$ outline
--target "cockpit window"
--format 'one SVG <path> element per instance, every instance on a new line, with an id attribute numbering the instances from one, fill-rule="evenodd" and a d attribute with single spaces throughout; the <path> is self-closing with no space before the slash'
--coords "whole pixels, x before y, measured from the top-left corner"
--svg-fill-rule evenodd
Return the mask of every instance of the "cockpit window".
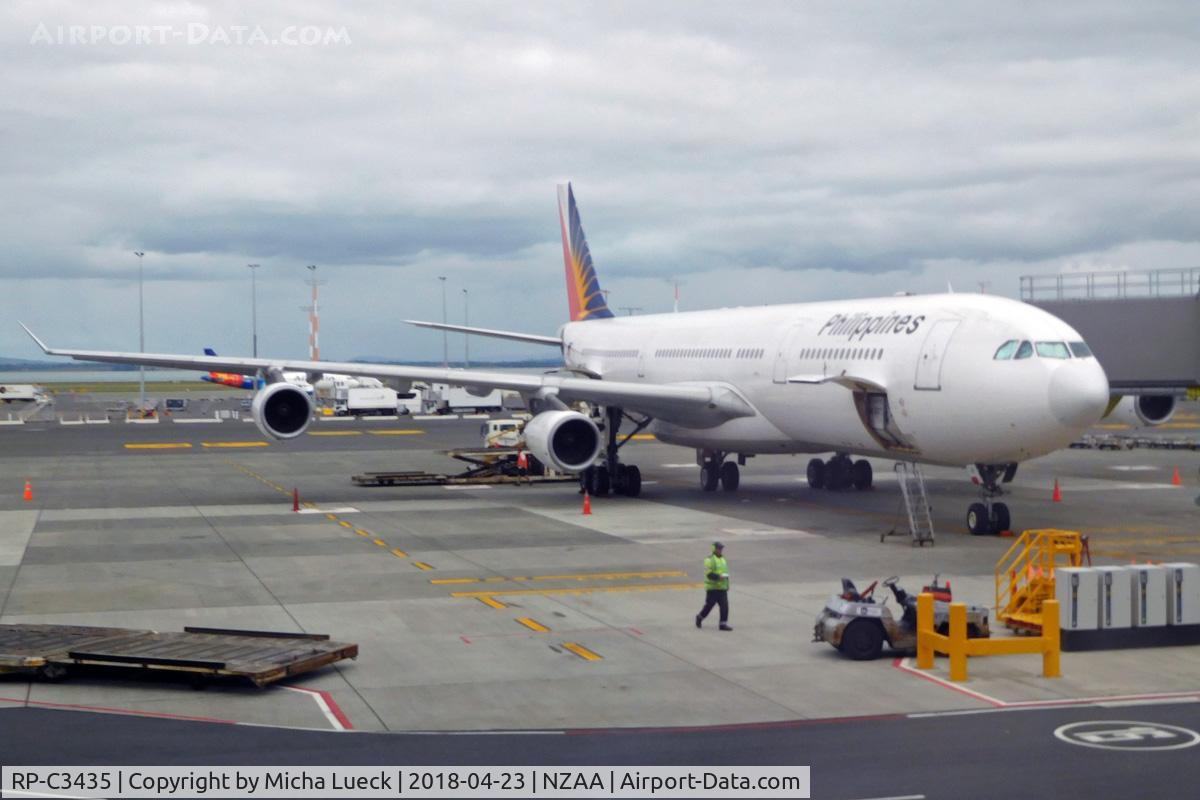
<path id="1" fill-rule="evenodd" d="M 1072 353 L 1076 358 L 1087 358 L 1093 355 L 1089 347 L 1083 341 L 1078 341 L 1076 342 L 1070 342 L 1069 346 Z"/>
<path id="2" fill-rule="evenodd" d="M 1017 348 L 1018 344 L 1018 340 L 1008 340 L 999 347 L 994 356 L 994 360 L 1008 360 L 1012 358 Z"/>
<path id="3" fill-rule="evenodd" d="M 1033 347 L 1029 341 L 1022 341 L 1020 344 L 1014 357 L 1017 360 L 1030 358 L 1033 354 Z"/>
<path id="4" fill-rule="evenodd" d="M 1058 359 L 1069 359 L 1071 355 L 1067 345 L 1063 342 L 1037 342 L 1036 345 L 1037 352 L 1040 357 Z"/>

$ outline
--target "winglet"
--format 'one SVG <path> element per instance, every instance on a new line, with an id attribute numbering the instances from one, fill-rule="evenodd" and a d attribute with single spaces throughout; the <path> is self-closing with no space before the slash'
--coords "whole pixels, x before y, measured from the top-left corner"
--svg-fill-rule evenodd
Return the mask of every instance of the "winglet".
<path id="1" fill-rule="evenodd" d="M 18 321 L 18 322 L 25 331 L 35 342 L 44 353 L 51 354 L 51 349 L 22 322 Z"/>

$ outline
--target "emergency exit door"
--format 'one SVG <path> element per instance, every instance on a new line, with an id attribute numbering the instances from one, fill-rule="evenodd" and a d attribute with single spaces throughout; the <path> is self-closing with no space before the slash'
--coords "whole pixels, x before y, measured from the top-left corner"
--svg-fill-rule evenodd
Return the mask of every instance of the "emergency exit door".
<path id="1" fill-rule="evenodd" d="M 927 335 L 920 352 L 917 365 L 914 388 L 918 390 L 940 390 L 942 367 L 948 344 L 959 324 L 959 320 L 942 320 L 935 323 Z"/>

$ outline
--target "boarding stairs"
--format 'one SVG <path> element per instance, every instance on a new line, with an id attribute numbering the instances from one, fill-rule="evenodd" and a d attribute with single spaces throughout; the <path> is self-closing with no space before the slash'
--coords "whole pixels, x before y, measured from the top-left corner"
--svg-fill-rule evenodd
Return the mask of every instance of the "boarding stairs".
<path id="1" fill-rule="evenodd" d="M 1041 633 L 1042 627 L 1042 603 L 1055 597 L 1055 571 L 1057 567 L 1081 566 L 1085 557 L 1091 561 L 1086 538 L 1078 532 L 1051 529 L 1025 531 L 997 563 L 994 575 L 997 618 L 1012 630 Z"/>
<path id="2" fill-rule="evenodd" d="M 911 541 L 914 546 L 923 546 L 927 543 L 932 546 L 934 542 L 934 531 L 931 506 L 929 502 L 922 472 L 916 463 L 904 462 L 896 462 L 894 468 L 902 494 Z"/>

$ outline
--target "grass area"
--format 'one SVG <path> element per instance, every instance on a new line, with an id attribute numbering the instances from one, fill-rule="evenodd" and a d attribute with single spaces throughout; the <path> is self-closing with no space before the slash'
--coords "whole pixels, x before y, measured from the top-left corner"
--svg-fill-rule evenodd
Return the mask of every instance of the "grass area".
<path id="1" fill-rule="evenodd" d="M 40 384 L 51 394 L 72 393 L 126 393 L 139 391 L 139 381 L 84 382 L 60 381 L 62 382 L 44 382 Z M 206 392 L 223 391 L 234 392 L 243 390 L 198 380 L 196 381 L 147 381 L 145 385 L 147 392 L 164 393 L 176 393 L 202 390 Z"/>

